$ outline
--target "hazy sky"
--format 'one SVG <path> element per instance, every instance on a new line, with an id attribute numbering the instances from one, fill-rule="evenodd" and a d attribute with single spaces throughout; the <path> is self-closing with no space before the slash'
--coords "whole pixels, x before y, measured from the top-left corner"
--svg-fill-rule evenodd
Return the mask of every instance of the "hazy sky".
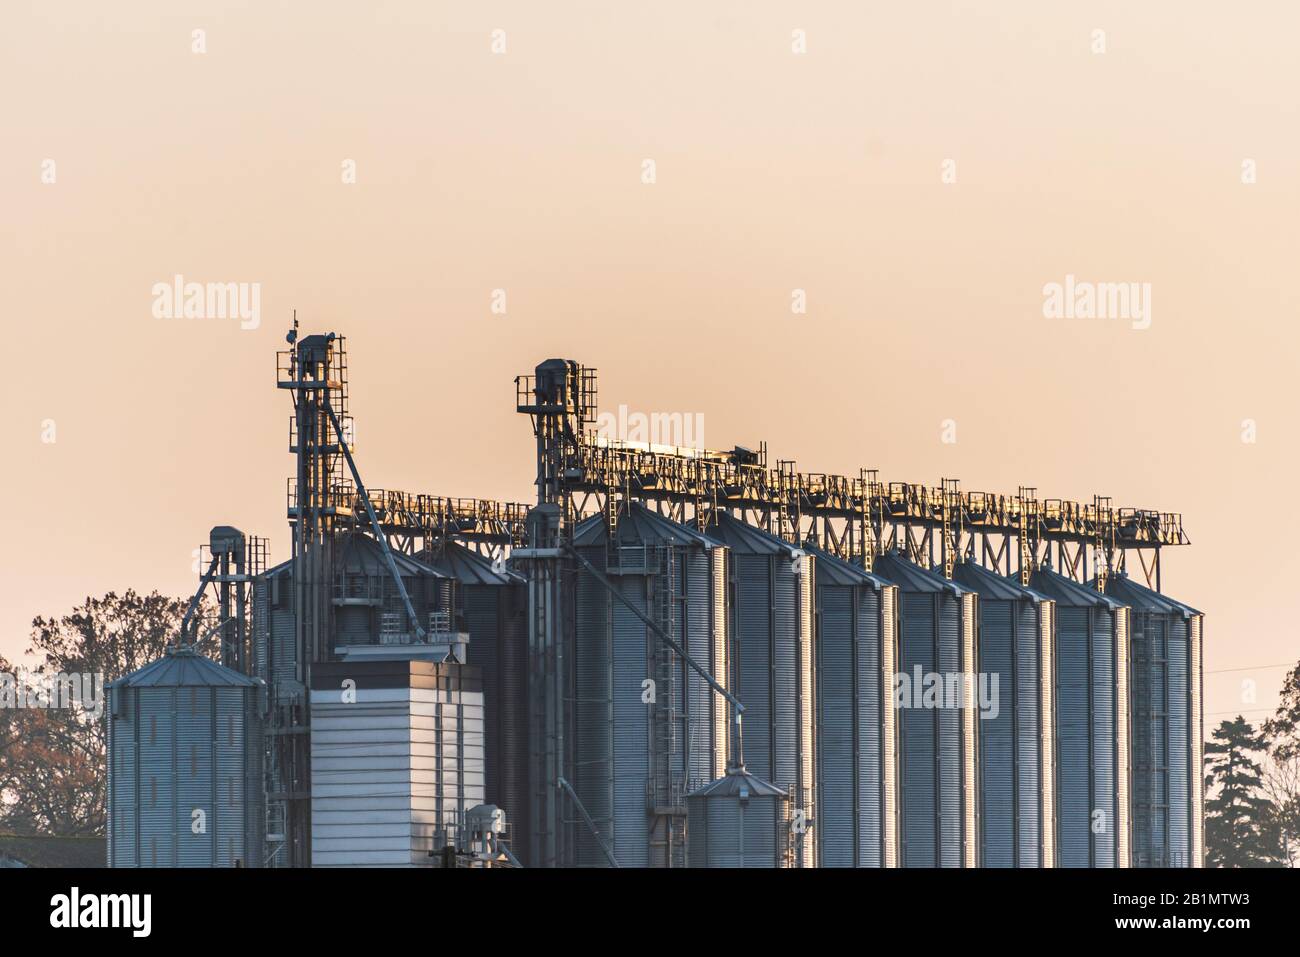
<path id="1" fill-rule="evenodd" d="M 1165 591 L 1207 612 L 1207 724 L 1242 708 L 1254 720 L 1273 702 L 1282 668 L 1298 656 L 1300 514 L 1284 504 L 1300 465 L 1295 410 L 1300 141 L 1300 7 L 1292 3 L 497 3 L 159 3 L 8 3 L 0 36 L 0 85 L 7 91 L 0 182 L 6 304 L 2 488 L 7 514 L 0 560 L 0 654 L 19 655 L 33 615 L 62 613 L 87 595 L 129 588 L 191 594 L 193 550 L 219 522 L 272 538 L 272 561 L 286 558 L 287 395 L 275 389 L 274 358 L 295 307 L 306 329 L 348 335 L 360 465 L 369 486 L 527 500 L 533 447 L 526 418 L 514 414 L 512 377 L 555 355 L 599 367 L 603 407 L 703 413 L 708 445 L 767 443 L 808 472 L 880 468 L 883 478 L 1010 492 L 1026 483 L 1049 495 L 1182 512 L 1194 546 L 1166 553 Z M 155 319 L 152 287 L 178 274 L 197 282 L 260 283 L 260 327 L 244 331 L 235 319 Z M 1089 282 L 1150 283 L 1150 322 L 1045 318 L 1043 286 L 1070 276 Z M 1258 700 L 1242 701 L 1242 680 L 1258 681 Z M 490 311 L 495 289 L 506 290 L 506 314 Z M 793 290 L 805 290 L 807 312 L 792 312 Z"/>

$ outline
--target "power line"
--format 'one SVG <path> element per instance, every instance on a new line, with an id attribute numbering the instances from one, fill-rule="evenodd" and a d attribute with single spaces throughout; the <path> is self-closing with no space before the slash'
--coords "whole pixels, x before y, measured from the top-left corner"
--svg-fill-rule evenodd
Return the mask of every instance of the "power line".
<path id="1" fill-rule="evenodd" d="M 1296 663 L 1282 663 L 1280 664 L 1274 664 L 1207 670 L 1204 674 L 1213 674 L 1246 671 L 1262 670 L 1276 668 L 1292 668 L 1296 667 Z"/>

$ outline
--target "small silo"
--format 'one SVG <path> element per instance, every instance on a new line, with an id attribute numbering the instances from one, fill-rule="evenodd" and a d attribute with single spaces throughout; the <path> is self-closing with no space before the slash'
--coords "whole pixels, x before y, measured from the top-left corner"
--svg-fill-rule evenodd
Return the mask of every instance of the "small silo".
<path id="1" fill-rule="evenodd" d="M 527 583 L 522 576 L 458 543 L 449 541 L 416 557 L 456 583 L 456 614 L 469 634 L 467 661 L 482 672 L 484 694 L 487 766 L 486 771 L 486 803 L 505 809 L 511 852 L 526 866 L 529 846 L 528 733 L 529 729 Z"/>
<path id="2" fill-rule="evenodd" d="M 1129 863 L 1129 767 L 1130 741 L 1128 711 L 1129 654 L 1129 611 L 1122 603 L 1043 566 L 1032 572 L 1031 587 L 1055 602 L 1055 734 L 1056 867 L 1127 867 Z"/>
<path id="3" fill-rule="evenodd" d="M 974 696 L 976 605 L 974 592 L 918 566 L 899 553 L 877 556 L 873 571 L 899 588 L 899 647 L 895 694 L 899 740 L 900 861 L 904 867 L 973 867 L 978 865 L 977 719 Z"/>
<path id="4" fill-rule="evenodd" d="M 478 668 L 460 663 L 394 659 L 323 663 L 313 667 L 310 695 L 311 723 L 311 861 L 313 867 L 431 867 L 437 863 L 431 855 L 456 842 L 470 810 L 484 803 L 483 695 Z"/>
<path id="5" fill-rule="evenodd" d="M 821 867 L 896 867 L 898 860 L 895 712 L 891 705 L 897 641 L 896 625 L 897 589 L 876 575 L 820 549 L 807 546 L 816 563 L 815 667 L 816 679 L 817 797 L 818 862 Z"/>
<path id="6" fill-rule="evenodd" d="M 263 863 L 263 683 L 224 667 L 183 646 L 168 650 L 163 657 L 109 684 L 108 755 L 108 862 L 110 867 L 260 867 Z"/>
<path id="7" fill-rule="evenodd" d="M 1130 607 L 1131 698 L 1130 702 L 1132 826 L 1131 865 L 1138 867 L 1179 867 L 1200 866 L 1193 850 L 1193 836 L 1201 815 L 1200 770 L 1202 763 L 1192 725 L 1199 724 L 1201 687 L 1200 660 L 1201 613 L 1119 573 L 1108 576 L 1105 582 L 1106 595 Z"/>
<path id="8" fill-rule="evenodd" d="M 739 768 L 730 768 L 725 775 L 689 795 L 686 800 L 688 812 L 688 866 L 703 868 L 775 868 L 793 866 L 791 797 L 788 792 Z"/>
<path id="9" fill-rule="evenodd" d="M 729 547 L 734 656 L 733 691 L 745 707 L 742 730 L 745 763 L 752 773 L 793 795 L 793 867 L 816 867 L 816 757 L 813 611 L 815 560 L 803 550 L 725 513 L 716 513 L 706 532 Z"/>
<path id="10" fill-rule="evenodd" d="M 589 571 L 579 570 L 576 581 L 574 787 L 588 814 L 622 866 L 683 866 L 685 862 L 685 795 L 723 774 L 727 753 L 727 711 L 704 680 L 649 627 Z M 698 663 L 725 684 L 727 644 L 724 549 L 708 537 L 632 503 L 621 508 L 612 537 L 604 514 L 591 517 L 575 528 L 574 547 L 632 606 L 672 636 Z M 577 828 L 577 865 L 604 866 L 608 863 L 596 838 L 584 827 Z"/>
<path id="11" fill-rule="evenodd" d="M 983 867 L 1047 867 L 1046 823 L 1051 821 L 1051 808 L 1044 806 L 1044 795 L 1050 793 L 1051 766 L 1046 766 L 1042 732 L 1051 724 L 1051 600 L 970 561 L 961 561 L 954 564 L 954 580 L 977 593 L 979 614 L 978 671 L 981 683 L 978 751 L 980 764 L 980 862 Z"/>

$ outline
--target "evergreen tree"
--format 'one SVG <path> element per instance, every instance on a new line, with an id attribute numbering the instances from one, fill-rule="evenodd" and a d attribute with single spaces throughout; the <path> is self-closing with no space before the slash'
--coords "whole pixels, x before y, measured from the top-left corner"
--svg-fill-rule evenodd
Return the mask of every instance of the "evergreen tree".
<path id="1" fill-rule="evenodd" d="M 1279 817 L 1273 804 L 1264 794 L 1263 768 L 1251 755 L 1268 750 L 1265 739 L 1240 715 L 1232 721 L 1222 721 L 1205 747 L 1206 791 L 1214 795 L 1205 804 L 1206 857 L 1208 866 L 1231 868 L 1284 866 L 1286 857 L 1281 847 Z"/>

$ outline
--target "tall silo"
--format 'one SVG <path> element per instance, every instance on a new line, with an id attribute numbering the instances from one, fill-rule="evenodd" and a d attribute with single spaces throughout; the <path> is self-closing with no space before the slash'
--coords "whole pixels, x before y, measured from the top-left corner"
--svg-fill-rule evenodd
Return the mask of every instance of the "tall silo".
<path id="1" fill-rule="evenodd" d="M 806 551 L 720 511 L 707 528 L 707 533 L 729 546 L 734 662 L 732 673 L 735 693 L 744 706 L 743 731 L 744 762 L 751 773 L 793 794 L 793 867 L 816 867 L 816 754 L 813 608 L 815 561 Z"/>
<path id="2" fill-rule="evenodd" d="M 436 571 L 456 582 L 456 614 L 468 632 L 467 662 L 482 671 L 485 713 L 487 803 L 505 809 L 511 852 L 526 866 L 529 846 L 528 731 L 528 633 L 526 580 L 515 572 L 456 542 L 447 542 L 416 556 Z"/>
<path id="3" fill-rule="evenodd" d="M 1199 858 L 1194 855 L 1193 840 L 1201 814 L 1200 758 L 1192 724 L 1199 724 L 1201 687 L 1199 646 L 1201 613 L 1118 573 L 1105 579 L 1105 594 L 1130 607 L 1131 685 L 1130 717 L 1132 780 L 1132 865 L 1138 867 L 1199 867 Z"/>
<path id="4" fill-rule="evenodd" d="M 163 657 L 109 684 L 108 755 L 108 859 L 109 867 L 261 867 L 262 861 L 263 683 L 224 667 L 183 646 L 167 650 Z"/>
<path id="5" fill-rule="evenodd" d="M 793 859 L 791 798 L 788 792 L 747 772 L 744 768 L 732 767 L 724 776 L 693 792 L 686 799 L 688 814 L 688 862 L 690 867 L 711 868 L 790 868 Z"/>
<path id="6" fill-rule="evenodd" d="M 574 788 L 588 814 L 622 866 L 683 866 L 685 862 L 685 796 L 722 774 L 727 764 L 727 716 L 725 702 L 718 700 L 704 681 L 624 601 L 668 633 L 695 660 L 725 684 L 727 645 L 725 606 L 725 550 L 708 537 L 635 504 L 621 507 L 612 537 L 604 514 L 579 523 L 574 533 L 574 548 L 616 588 L 623 601 L 616 599 L 596 576 L 582 569 L 575 584 L 575 681 Z M 599 840 L 584 827 L 578 827 L 577 865 L 606 866 Z"/>
<path id="7" fill-rule="evenodd" d="M 976 600 L 973 591 L 918 566 L 899 553 L 878 555 L 873 566 L 876 573 L 899 589 L 899 643 L 897 689 L 899 752 L 900 860 L 904 867 L 974 867 L 978 865 L 978 767 L 974 677 L 976 666 Z"/>
<path id="8" fill-rule="evenodd" d="M 1055 745 L 1057 768 L 1055 783 L 1057 867 L 1127 867 L 1129 863 L 1129 783 L 1130 741 L 1128 711 L 1129 654 L 1129 612 L 1123 604 L 1042 565 L 1031 574 L 1031 588 L 1055 601 Z"/>
<path id="9" fill-rule="evenodd" d="M 898 842 L 895 721 L 892 694 L 897 648 L 897 589 L 876 575 L 820 549 L 808 547 L 816 562 L 815 671 L 816 676 L 817 808 L 818 860 L 821 867 L 897 867 Z"/>
<path id="10" fill-rule="evenodd" d="M 1044 796 L 1050 793 L 1051 766 L 1044 763 L 1043 735 L 1051 723 L 1051 600 L 970 561 L 955 562 L 953 579 L 978 595 L 980 707 L 979 734 L 980 784 L 980 862 L 983 867 L 1048 867 L 1044 837 L 1051 820 L 1051 806 L 1044 806 Z"/>

